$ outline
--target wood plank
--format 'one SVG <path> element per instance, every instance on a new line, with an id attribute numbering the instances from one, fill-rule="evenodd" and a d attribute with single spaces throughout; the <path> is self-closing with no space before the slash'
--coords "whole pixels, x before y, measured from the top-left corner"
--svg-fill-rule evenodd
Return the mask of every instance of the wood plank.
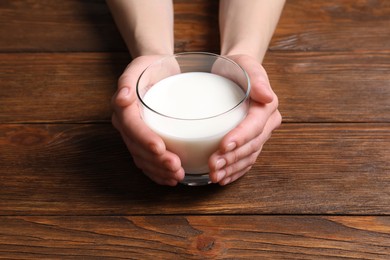
<path id="1" fill-rule="evenodd" d="M 365 214 L 390 214 L 390 124 L 285 124 L 275 132 L 251 171 L 243 178 L 231 185 L 224 187 L 213 185 L 198 188 L 179 186 L 173 188 L 156 185 L 147 179 L 134 165 L 120 137 L 110 125 L 57 124 L 7 125 L 2 124 L 0 128 L 0 215 L 86 215 L 127 214 Z"/>
<path id="2" fill-rule="evenodd" d="M 5 52 L 56 52 L 79 51 L 99 51 L 108 50 L 113 51 L 126 50 L 125 45 L 117 29 L 107 6 L 104 0 L 95 0 L 87 1 L 69 0 L 65 1 L 47 0 L 30 1 L 24 0 L 2 0 L 0 6 L 0 35 L 2 35 L 0 42 L 0 51 Z"/>
<path id="3" fill-rule="evenodd" d="M 50 0 L 29 1 L 23 0 L 3 0 L 0 5 L 0 35 L 4 36 L 0 42 L 0 52 L 18 52 L 25 51 L 34 52 L 95 51 L 126 51 L 126 47 L 115 25 L 104 0 L 79 1 L 75 0 L 60 1 Z M 270 46 L 271 50 L 388 50 L 390 46 L 390 26 L 390 3 L 386 0 L 338 0 L 322 1 L 300 0 L 288 0 L 278 27 Z M 218 1 L 197 0 L 193 1 L 175 0 L 175 51 L 209 51 L 218 52 L 219 48 L 218 25 Z"/>
<path id="4" fill-rule="evenodd" d="M 213 1 L 197 0 L 193 1 L 181 0 L 174 0 L 174 22 L 175 52 L 196 51 L 207 51 L 216 53 L 220 53 L 220 41 L 219 34 L 218 13 L 219 1 Z"/>
<path id="5" fill-rule="evenodd" d="M 117 54 L 113 53 L 75 54 L 29 54 L 22 53 L 18 54 L 0 54 L 0 79 L 1 83 L 0 100 L 0 122 L 36 122 L 59 121 L 75 122 L 86 121 L 108 121 L 111 116 L 111 97 L 115 91 L 117 79 L 130 60 L 130 56 L 124 53 Z"/>
<path id="6" fill-rule="evenodd" d="M 0 217 L 0 256 L 9 259 L 63 259 L 88 258 L 121 259 L 125 258 L 138 259 L 229 259 L 233 258 L 248 259 L 325 259 L 343 258 L 354 259 L 390 259 L 390 217 L 357 217 L 283 216 L 155 216 L 79 217 Z"/>
<path id="7" fill-rule="evenodd" d="M 277 29 L 270 45 L 270 50 L 302 50 L 307 51 L 320 50 L 327 51 L 332 50 L 336 51 L 345 50 L 388 50 L 390 46 L 390 2 L 386 0 L 337 0 L 323 1 L 301 0 L 287 0 L 286 4 Z"/>
<path id="8" fill-rule="evenodd" d="M 0 35 L 7 35 L 0 42 L 0 52 L 66 52 L 71 51 L 75 52 L 84 51 L 128 51 L 117 29 L 107 6 L 104 0 L 81 1 L 75 0 L 59 1 L 47 0 L 32 1 L 20 0 L 4 0 L 0 6 Z M 195 1 L 175 1 L 175 35 L 177 39 L 175 46 L 175 51 L 209 51 L 218 52 L 219 48 L 218 23 L 218 1 L 210 1 L 199 0 Z"/>
<path id="9" fill-rule="evenodd" d="M 266 56 L 265 64 L 271 83 L 280 100 L 280 109 L 285 122 L 390 122 L 390 50 L 381 52 L 327 52 L 283 53 L 271 52 Z M 1 83 L 0 100 L 0 123 L 33 122 L 108 122 L 111 116 L 110 99 L 116 88 L 116 80 L 130 60 L 130 56 L 125 53 L 117 53 L 17 54 L 0 54 L 0 79 Z"/>
<path id="10" fill-rule="evenodd" d="M 269 76 L 271 84 L 279 98 L 280 108 L 284 122 L 390 122 L 390 65 L 390 52 L 366 52 L 361 51 L 357 52 L 292 52 L 288 53 L 278 52 L 272 52 L 267 55 L 264 64 Z"/>

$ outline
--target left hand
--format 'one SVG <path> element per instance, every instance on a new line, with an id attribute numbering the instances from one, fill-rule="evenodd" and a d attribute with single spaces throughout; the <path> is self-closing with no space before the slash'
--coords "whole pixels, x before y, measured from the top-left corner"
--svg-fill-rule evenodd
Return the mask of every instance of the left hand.
<path id="1" fill-rule="evenodd" d="M 281 115 L 278 110 L 278 99 L 271 88 L 266 71 L 256 59 L 250 56 L 238 54 L 240 55 L 226 56 L 235 61 L 248 73 L 251 83 L 250 104 L 247 116 L 240 124 L 226 135 L 222 140 L 218 151 L 211 155 L 209 162 L 210 172 L 210 179 L 215 183 L 222 185 L 228 184 L 238 179 L 251 169 L 261 151 L 264 144 L 270 137 L 273 130 L 280 126 L 282 119 Z"/>
<path id="2" fill-rule="evenodd" d="M 145 124 L 141 117 L 137 100 L 136 87 L 137 81 L 140 75 L 145 68 L 155 61 L 164 57 L 164 55 L 146 55 L 135 58 L 128 66 L 118 81 L 118 90 L 112 99 L 113 114 L 112 118 L 112 122 L 114 126 L 120 133 L 137 167 L 141 169 L 151 180 L 161 185 L 175 186 L 180 181 L 184 178 L 184 170 L 181 166 L 180 158 L 175 154 L 167 150 L 165 144 L 162 139 Z M 164 71 L 170 70 L 166 66 Z"/>

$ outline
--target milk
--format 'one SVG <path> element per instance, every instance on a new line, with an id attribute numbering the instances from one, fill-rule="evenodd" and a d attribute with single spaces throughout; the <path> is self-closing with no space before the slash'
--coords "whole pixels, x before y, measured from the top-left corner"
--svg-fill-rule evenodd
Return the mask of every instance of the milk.
<path id="1" fill-rule="evenodd" d="M 150 128 L 162 137 L 168 149 L 179 156 L 183 167 L 186 173 L 195 174 L 209 173 L 208 160 L 211 154 L 218 150 L 218 146 L 223 136 L 240 123 L 246 114 L 248 104 L 245 100 L 245 93 L 237 84 L 230 80 L 214 74 L 202 72 L 189 72 L 171 76 L 162 80 L 155 84 L 148 90 L 143 98 L 143 102 L 147 107 L 142 108 L 143 114 L 143 119 Z"/>

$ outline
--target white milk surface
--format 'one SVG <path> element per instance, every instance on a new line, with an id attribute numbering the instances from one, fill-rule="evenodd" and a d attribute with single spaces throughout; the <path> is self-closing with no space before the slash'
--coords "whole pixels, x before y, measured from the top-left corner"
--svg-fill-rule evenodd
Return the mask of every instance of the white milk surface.
<path id="1" fill-rule="evenodd" d="M 214 74 L 202 72 L 190 72 L 175 75 L 162 80 L 154 85 L 144 96 L 143 101 L 150 109 L 144 108 L 143 118 L 147 125 L 162 137 L 168 149 L 179 156 L 186 173 L 200 174 L 209 172 L 208 164 L 208 160 L 211 154 L 216 151 L 221 140 L 225 134 L 236 126 L 246 116 L 246 105 L 242 104 L 236 107 L 244 98 L 245 94 L 241 88 L 235 83 L 228 79 Z"/>

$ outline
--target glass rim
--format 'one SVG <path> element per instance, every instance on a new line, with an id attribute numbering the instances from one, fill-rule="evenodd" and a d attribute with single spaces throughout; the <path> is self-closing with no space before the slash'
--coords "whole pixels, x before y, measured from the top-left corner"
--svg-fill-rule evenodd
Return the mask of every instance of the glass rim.
<path id="1" fill-rule="evenodd" d="M 251 84 L 249 76 L 245 70 L 237 63 L 231 59 L 225 56 L 213 53 L 207 52 L 178 52 L 180 53 L 175 53 L 171 55 L 167 55 L 155 61 L 150 64 L 144 69 L 140 75 L 137 80 L 136 87 L 136 91 L 137 97 L 143 106 L 152 112 L 157 114 L 165 118 L 176 120 L 190 121 L 203 120 L 207 120 L 222 116 L 229 113 L 237 108 L 243 104 L 247 100 L 249 100 L 250 92 L 251 88 Z M 231 63 L 239 68 L 243 73 L 246 79 L 247 87 L 243 97 L 240 101 L 231 108 L 221 113 L 214 115 L 206 117 L 192 118 L 186 118 L 170 116 L 157 111 L 152 108 L 145 103 L 139 92 L 139 84 L 142 77 L 147 70 L 154 65 L 165 60 L 170 58 L 174 58 L 188 55 L 202 56 L 210 56 L 222 59 Z"/>

